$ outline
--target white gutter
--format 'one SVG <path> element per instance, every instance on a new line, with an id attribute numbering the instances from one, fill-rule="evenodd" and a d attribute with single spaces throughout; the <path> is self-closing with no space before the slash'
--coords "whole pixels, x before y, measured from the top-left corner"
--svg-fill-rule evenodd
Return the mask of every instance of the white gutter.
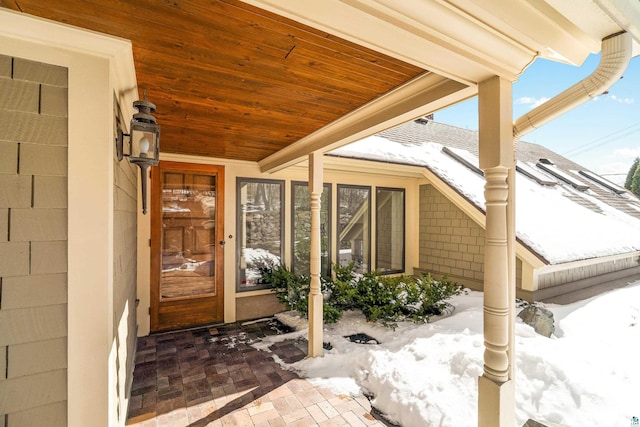
<path id="1" fill-rule="evenodd" d="M 601 57 L 600 63 L 593 73 L 573 86 L 519 118 L 513 124 L 514 145 L 524 135 L 583 103 L 601 94 L 617 82 L 627 68 L 632 56 L 632 37 L 630 33 L 623 32 L 611 35 L 602 40 Z M 509 322 L 509 343 L 508 348 L 509 358 L 509 379 L 515 379 L 515 303 L 515 283 L 516 279 L 515 250 L 516 237 L 515 198 L 515 168 L 510 168 L 507 179 L 508 190 L 507 219 L 507 237 L 509 258 L 508 262 L 509 280 L 508 296 L 510 303 L 508 312 Z M 515 164 L 515 149 L 514 151 L 514 166 Z"/>
<path id="2" fill-rule="evenodd" d="M 513 133 L 515 140 L 564 113 L 601 94 L 618 81 L 629 64 L 632 54 L 632 37 L 630 33 L 623 32 L 611 35 L 602 40 L 601 59 L 599 65 L 593 73 L 581 81 L 516 120 L 513 125 Z"/>

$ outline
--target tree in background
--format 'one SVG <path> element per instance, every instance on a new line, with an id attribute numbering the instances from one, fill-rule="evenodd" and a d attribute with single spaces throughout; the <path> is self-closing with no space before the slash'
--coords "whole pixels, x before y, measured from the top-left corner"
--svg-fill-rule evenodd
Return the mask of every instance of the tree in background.
<path id="1" fill-rule="evenodd" d="M 630 189 L 632 193 L 638 196 L 640 196 L 640 166 L 638 166 L 635 171 L 632 180 L 631 189 Z"/>
<path id="2" fill-rule="evenodd" d="M 628 173 L 626 178 L 624 187 L 629 190 L 636 195 L 640 195 L 640 158 L 636 158 L 633 163 Z"/>

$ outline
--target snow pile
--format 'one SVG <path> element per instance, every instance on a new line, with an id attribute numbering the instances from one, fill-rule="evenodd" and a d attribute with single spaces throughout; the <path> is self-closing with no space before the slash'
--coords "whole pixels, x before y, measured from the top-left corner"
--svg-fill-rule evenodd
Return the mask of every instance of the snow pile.
<path id="1" fill-rule="evenodd" d="M 401 323 L 396 331 L 368 322 L 358 313 L 350 312 L 337 324 L 326 326 L 324 340 L 334 345 L 322 358 L 306 359 L 288 366 L 315 383 L 332 389 L 337 393 L 363 393 L 372 395 L 372 404 L 389 419 L 406 427 L 431 425 L 460 427 L 477 425 L 477 377 L 482 374 L 483 356 L 482 313 L 482 293 L 470 292 L 450 300 L 457 307 L 453 315 L 428 324 Z M 623 288 L 585 301 L 564 306 L 546 305 L 555 315 L 556 335 L 546 338 L 536 334 L 532 328 L 518 321 L 516 328 L 517 375 L 516 379 L 517 425 L 522 425 L 530 418 L 572 426 L 628 426 L 632 416 L 640 416 L 640 365 L 637 360 L 640 353 L 640 281 Z M 379 341 L 379 345 L 353 343 L 343 337 L 355 333 L 365 333 Z M 292 335 L 280 335 L 264 339 L 258 346 L 268 347 L 274 341 L 285 339 Z M 306 323 L 298 318 L 296 336 L 306 333 Z"/>

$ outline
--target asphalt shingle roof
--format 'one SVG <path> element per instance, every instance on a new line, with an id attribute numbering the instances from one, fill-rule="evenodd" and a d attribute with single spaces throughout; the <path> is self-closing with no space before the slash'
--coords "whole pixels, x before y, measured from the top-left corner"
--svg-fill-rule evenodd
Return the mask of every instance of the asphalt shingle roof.
<path id="1" fill-rule="evenodd" d="M 581 170 L 592 171 L 540 145 L 523 141 L 519 141 L 516 145 L 516 157 L 519 161 L 534 165 L 541 159 L 550 159 L 558 169 L 570 174 L 574 179 L 587 185 L 597 198 L 611 206 L 636 218 L 640 219 L 640 200 L 629 192 L 619 195 L 576 173 Z M 432 121 L 422 124 L 412 122 L 384 131 L 377 135 L 406 146 L 417 146 L 425 142 L 432 142 L 441 144 L 445 146 L 465 150 L 477 156 L 479 151 L 478 132 Z M 569 185 L 565 185 L 573 196 L 567 196 L 576 202 L 597 212 L 602 212 L 598 206 L 581 196 L 580 192 L 571 189 Z"/>
<path id="2" fill-rule="evenodd" d="M 629 192 L 618 193 L 578 173 L 588 169 L 540 145 L 519 141 L 516 145 L 517 160 L 558 183 L 552 187 L 544 186 L 519 172 L 517 188 L 518 218 L 523 219 L 518 226 L 518 238 L 536 254 L 552 263 L 566 262 L 640 250 L 640 199 Z M 329 153 L 330 155 L 426 167 L 484 213 L 484 198 L 482 194 L 484 179 L 456 160 L 442 152 L 442 147 L 448 147 L 476 166 L 478 161 L 478 132 L 432 121 L 421 120 L 421 123 L 409 122 Z M 559 170 L 581 185 L 588 186 L 587 190 L 580 190 L 536 166 L 540 159 L 547 159 Z"/>

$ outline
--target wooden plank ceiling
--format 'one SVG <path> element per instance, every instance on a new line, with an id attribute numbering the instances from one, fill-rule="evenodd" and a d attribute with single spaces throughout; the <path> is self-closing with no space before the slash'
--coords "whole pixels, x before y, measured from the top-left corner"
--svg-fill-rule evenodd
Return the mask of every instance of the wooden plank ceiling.
<path id="1" fill-rule="evenodd" d="M 147 99 L 157 105 L 156 115 L 162 131 L 161 150 L 167 152 L 256 161 L 260 160 L 426 71 L 320 31 L 236 0 L 54 0 L 0 0 L 0 6 L 56 21 L 132 40 L 139 91 L 147 90 Z"/>

